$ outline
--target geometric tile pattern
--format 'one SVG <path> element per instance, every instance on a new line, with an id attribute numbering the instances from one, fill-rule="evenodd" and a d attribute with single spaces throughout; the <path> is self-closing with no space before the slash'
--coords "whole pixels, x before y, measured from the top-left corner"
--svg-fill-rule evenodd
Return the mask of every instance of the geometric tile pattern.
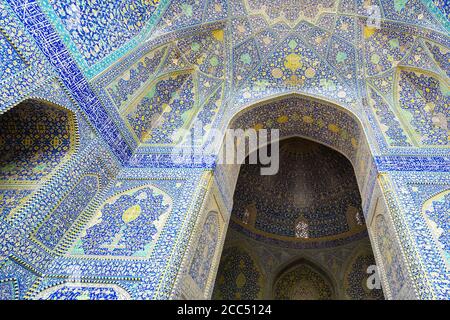
<path id="1" fill-rule="evenodd" d="M 356 256 L 355 256 L 348 267 L 347 272 L 345 275 L 345 279 L 346 283 L 345 287 L 346 295 L 352 299 L 366 299 L 374 300 L 383 299 L 383 294 L 382 290 L 371 290 L 367 288 L 368 276 L 367 271 L 368 267 L 376 264 L 374 260 L 373 254 L 368 252 L 364 254 L 364 252 Z"/>
<path id="2" fill-rule="evenodd" d="M 69 193 L 68 196 L 63 199 L 58 206 L 40 227 L 36 231 L 36 240 L 40 242 L 48 248 L 53 249 L 62 239 L 65 234 L 79 216 L 75 213 L 79 214 L 85 210 L 91 201 L 96 195 L 99 190 L 99 186 L 98 177 L 94 175 L 86 175 L 79 181 Z M 78 213 L 71 208 L 79 208 Z"/>
<path id="3" fill-rule="evenodd" d="M 344 243 L 366 235 L 360 197 L 352 167 L 346 158 L 340 154 L 319 144 L 298 138 L 289 138 L 280 142 L 280 168 L 277 174 L 269 178 L 259 175 L 260 165 L 242 164 L 235 192 L 232 216 L 240 222 L 244 228 L 250 228 L 249 234 L 255 233 L 259 234 L 264 233 L 264 237 L 259 237 L 263 241 L 267 238 L 277 238 L 279 244 L 284 241 L 300 242 L 304 240 L 310 248 L 314 242 L 322 243 L 314 246 L 331 246 Z M 299 220 L 306 224 L 304 234 L 298 236 L 296 228 Z M 254 222 L 247 222 L 245 216 L 248 211 L 253 216 Z M 301 247 L 302 243 L 298 243 L 295 247 Z"/>
<path id="4" fill-rule="evenodd" d="M 88 64 L 93 64 L 115 50 L 138 33 L 144 26 L 157 7 L 159 1 L 140 1 L 136 2 L 128 1 L 117 4 L 109 2 L 66 0 L 67 1 L 49 2 L 50 5 L 73 42 Z"/>
<path id="5" fill-rule="evenodd" d="M 0 165 L 1 169 L 0 179 L 7 182 L 18 181 L 37 181 L 43 178 L 56 166 L 63 161 L 74 151 L 76 136 L 73 114 L 62 108 L 54 107 L 38 101 L 29 100 L 21 104 L 4 114 L 1 119 L 0 136 Z"/>
<path id="6" fill-rule="evenodd" d="M 77 138 L 78 134 L 73 113 L 66 109 L 48 104 L 42 101 L 34 100 L 28 100 L 21 103 L 1 116 L 0 130 L 0 202 L 2 206 L 2 217 L 9 218 L 26 202 L 43 181 L 56 172 L 55 168 L 61 167 L 72 155 L 77 147 Z"/>
<path id="7" fill-rule="evenodd" d="M 207 169 L 214 168 L 214 163 L 185 166 L 173 162 L 169 156 L 184 129 L 192 129 L 196 119 L 203 122 L 202 132 L 224 127 L 240 111 L 271 96 L 296 93 L 326 100 L 350 112 L 335 113 L 333 106 L 302 100 L 302 105 L 289 101 L 243 117 L 238 126 L 280 128 L 284 135 L 301 130 L 304 135 L 334 147 L 348 156 L 355 168 L 374 162 L 373 177 L 382 172 L 397 179 L 392 199 L 403 202 L 395 218 L 408 221 L 408 233 L 404 233 L 400 222 L 392 230 L 379 221 L 379 242 L 389 267 L 385 267 L 395 290 L 397 283 L 410 278 L 415 280 L 419 297 L 448 298 L 448 267 L 445 263 L 445 215 L 449 206 L 446 196 L 433 197 L 448 189 L 448 115 L 449 36 L 448 5 L 443 1 L 374 1 L 381 9 L 381 29 L 367 24 L 368 8 L 364 1 L 294 0 L 294 7 L 281 0 L 266 5 L 258 0 L 173 0 L 129 2 L 89 1 L 8 0 L 0 3 L 0 112 L 3 120 L 20 111 L 17 105 L 28 98 L 50 101 L 66 108 L 51 113 L 48 104 L 39 102 L 40 112 L 21 114 L 21 121 L 11 121 L 3 129 L 14 144 L 0 142 L 3 153 L 0 226 L 0 296 L 24 299 L 53 287 L 55 298 L 117 298 L 121 287 L 133 298 L 169 298 L 191 235 L 206 186 Z M 244 265 L 242 273 L 230 276 L 231 289 L 223 296 L 235 297 L 246 281 L 259 282 L 246 258 L 242 258 Z M 56 287 L 69 278 L 73 267 L 77 267 L 87 280 L 84 285 Z M 156 88 L 169 78 L 184 78 L 178 85 Z M 146 207 L 142 197 L 151 198 L 152 207 Z M 140 220 L 147 222 L 146 228 L 135 227 Z M 401 250 L 406 262 L 394 258 Z M 4 148 L 13 145 L 16 153 L 6 152 Z M 6 159 L 4 154 L 16 154 L 15 159 Z M 385 237 L 400 240 L 386 243 Z M 404 190 L 416 196 L 411 200 Z M 12 134 L 19 129 L 27 134 Z M 200 286 L 205 277 L 198 276 Z M 409 268 L 396 268 L 398 263 Z M 107 278 L 108 284 L 97 282 Z M 357 174 L 358 183 L 364 180 Z"/>
<path id="8" fill-rule="evenodd" d="M 200 236 L 199 242 L 192 261 L 189 271 L 189 273 L 194 280 L 202 291 L 204 290 L 206 283 L 208 279 L 209 273 L 214 256 L 218 239 L 218 225 L 217 214 L 212 213 L 207 216 L 203 229 L 203 230 Z"/>
<path id="9" fill-rule="evenodd" d="M 424 208 L 424 213 L 428 221 L 431 225 L 432 232 L 435 236 L 437 241 L 443 252 L 443 254 L 448 264 L 450 265 L 450 225 L 449 227 L 450 219 L 450 203 L 449 205 L 450 198 L 450 194 L 448 191 L 440 194 L 434 197 L 430 204 Z"/>
<path id="10" fill-rule="evenodd" d="M 246 250 L 238 247 L 231 247 L 226 249 L 222 255 L 222 260 L 220 264 L 214 292 L 214 298 L 227 300 L 232 299 L 249 299 L 253 300 L 261 297 L 262 292 L 260 291 L 262 278 L 261 272 L 253 259 Z"/>
<path id="11" fill-rule="evenodd" d="M 274 295 L 274 299 L 281 300 L 327 300 L 331 298 L 333 294 L 333 290 L 331 284 L 319 273 L 305 264 L 298 266 L 294 269 L 282 274 L 275 284 Z"/>
<path id="12" fill-rule="evenodd" d="M 260 265 L 262 274 L 261 289 L 264 299 L 273 299 L 277 294 L 274 290 L 277 285 L 283 287 L 278 293 L 283 298 L 298 299 L 318 298 L 319 292 L 331 293 L 331 299 L 347 299 L 358 300 L 383 299 L 383 291 L 377 286 L 373 289 L 368 288 L 369 284 L 378 284 L 373 276 L 373 269 L 369 267 L 375 264 L 368 237 L 342 246 L 336 246 L 331 249 L 325 248 L 312 250 L 308 249 L 295 249 L 278 247 L 256 240 L 232 229 L 227 232 L 227 237 L 224 245 L 226 252 L 243 246 L 255 261 L 265 261 Z M 235 275 L 240 271 L 239 260 L 232 261 Z M 216 297 L 220 287 L 216 284 L 214 295 Z M 232 263 L 228 260 L 222 260 L 223 263 Z M 219 264 L 219 268 L 224 269 Z M 302 279 L 301 283 L 297 282 Z"/>
<path id="13" fill-rule="evenodd" d="M 450 88 L 444 83 L 434 78 L 421 73 L 402 71 L 399 76 L 399 104 L 403 112 L 404 117 L 409 120 L 410 124 L 413 129 L 419 143 L 426 145 L 448 145 L 450 142 L 449 136 L 450 106 Z"/>
<path id="14" fill-rule="evenodd" d="M 390 287 L 393 296 L 398 296 L 400 292 L 402 286 L 405 281 L 405 277 L 407 276 L 401 268 L 402 263 L 400 262 L 401 256 L 400 250 L 394 239 L 394 235 L 392 231 L 388 225 L 384 216 L 380 215 L 376 217 L 376 222 L 375 226 L 376 230 L 377 243 L 381 252 L 382 252 L 384 265 L 382 266 L 386 269 L 387 276 L 390 282 Z"/>

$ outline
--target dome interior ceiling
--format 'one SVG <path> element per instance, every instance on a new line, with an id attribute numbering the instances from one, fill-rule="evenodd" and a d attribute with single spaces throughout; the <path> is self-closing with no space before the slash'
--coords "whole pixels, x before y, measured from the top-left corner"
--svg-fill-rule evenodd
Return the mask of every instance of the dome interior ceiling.
<path id="1" fill-rule="evenodd" d="M 305 242 L 324 242 L 339 239 L 344 242 L 345 237 L 353 240 L 357 237 L 366 236 L 365 225 L 361 205 L 361 200 L 352 165 L 343 155 L 324 145 L 308 140 L 296 137 L 281 140 L 279 148 L 280 152 L 279 158 L 280 168 L 276 175 L 260 175 L 260 165 L 246 164 L 242 165 L 235 192 L 232 216 L 234 226 L 259 239 L 273 238 L 280 243 L 288 241 Z"/>
<path id="2" fill-rule="evenodd" d="M 206 136 L 212 128 L 222 129 L 234 115 L 245 107 L 269 98 L 294 92 L 338 104 L 358 116 L 365 126 L 376 132 L 377 149 L 402 148 L 401 153 L 417 147 L 432 148 L 448 145 L 449 69 L 449 24 L 446 5 L 418 0 L 375 0 L 371 1 L 349 0 L 293 0 L 269 2 L 258 0 L 197 0 L 121 2 L 117 7 L 106 1 L 84 3 L 78 0 L 64 0 L 49 4 L 48 9 L 61 37 L 83 73 L 98 93 L 109 117 L 106 121 L 115 125 L 122 144 L 126 144 L 131 149 L 127 160 L 130 165 L 144 166 L 159 157 L 165 164 L 168 153 L 182 141 L 185 134 L 197 123 L 201 123 L 202 131 Z M 431 85 L 425 87 L 413 80 L 421 78 Z M 412 96 L 419 96 L 415 105 L 409 106 Z M 375 19 L 378 12 L 381 20 Z"/>

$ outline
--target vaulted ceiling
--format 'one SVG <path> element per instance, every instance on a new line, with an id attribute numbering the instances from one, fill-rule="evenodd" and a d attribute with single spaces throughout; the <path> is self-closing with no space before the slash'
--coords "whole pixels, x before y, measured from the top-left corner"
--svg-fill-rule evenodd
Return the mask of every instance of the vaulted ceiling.
<path id="1" fill-rule="evenodd" d="M 292 0 L 269 2 L 257 0 L 184 0 L 99 1 L 64 0 L 60 1 L 42 1 L 41 5 L 73 58 L 104 106 L 109 119 L 100 123 L 114 123 L 121 140 L 117 153 L 126 144 L 134 155 L 131 160 L 136 166 L 155 161 L 151 154 L 165 154 L 178 144 L 195 123 L 201 121 L 204 134 L 212 128 L 224 128 L 235 113 L 247 106 L 267 98 L 294 92 L 333 102 L 353 112 L 373 134 L 377 149 L 385 153 L 390 148 L 431 148 L 448 145 L 449 141 L 449 65 L 450 49 L 448 6 L 445 1 L 399 0 Z"/>

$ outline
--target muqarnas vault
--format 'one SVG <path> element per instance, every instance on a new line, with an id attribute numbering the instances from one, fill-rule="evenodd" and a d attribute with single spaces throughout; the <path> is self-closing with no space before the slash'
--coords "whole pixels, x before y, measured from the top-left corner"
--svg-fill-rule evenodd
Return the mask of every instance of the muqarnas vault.
<path id="1" fill-rule="evenodd" d="M 445 1 L 409 0 L 301 0 L 268 2 L 257 0 L 143 0 L 139 1 L 3 0 L 0 4 L 0 299 L 9 299 L 365 299 L 450 299 L 450 123 L 450 39 L 449 4 Z M 208 160 L 179 164 L 171 156 L 198 122 L 204 139 L 197 144 L 203 156 L 212 133 L 228 129 L 280 129 L 280 170 L 277 175 L 264 177 L 254 173 L 258 166 L 216 164 L 216 154 L 206 154 Z M 376 264 L 381 288 L 373 290 L 367 286 L 368 268 Z"/>

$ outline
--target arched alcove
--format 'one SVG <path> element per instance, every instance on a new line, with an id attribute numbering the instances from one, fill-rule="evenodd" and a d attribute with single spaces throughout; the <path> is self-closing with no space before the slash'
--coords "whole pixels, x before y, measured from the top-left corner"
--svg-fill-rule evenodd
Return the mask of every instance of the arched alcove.
<path id="1" fill-rule="evenodd" d="M 261 264 L 263 277 L 260 291 L 265 293 L 265 298 L 288 299 L 312 298 L 317 299 L 362 299 L 383 297 L 380 288 L 367 289 L 367 280 L 370 275 L 367 270 L 366 261 L 374 261 L 373 252 L 369 252 L 352 270 L 352 276 L 360 279 L 358 283 L 351 283 L 354 295 L 344 295 L 348 286 L 345 279 L 349 264 L 355 265 L 353 252 L 360 246 L 371 247 L 362 210 L 361 198 L 352 165 L 349 160 L 340 153 L 319 143 L 299 137 L 290 137 L 279 140 L 279 171 L 274 175 L 260 175 L 260 169 L 264 164 L 250 164 L 248 159 L 241 165 L 233 202 L 233 206 L 223 255 L 216 281 L 217 290 L 223 290 L 224 279 L 238 284 L 241 264 L 239 259 L 231 260 L 227 257 L 229 251 L 228 242 L 244 242 L 258 261 L 272 261 Z M 295 266 L 290 261 L 309 255 L 321 257 L 321 263 L 326 269 L 325 274 L 333 274 L 333 277 L 325 277 L 313 267 L 302 264 Z M 379 290 L 378 294 L 366 294 L 367 290 Z M 231 274 L 235 274 L 235 279 L 229 279 Z M 218 299 L 225 297 L 216 293 Z M 284 278 L 279 274 L 286 273 Z M 340 280 L 336 282 L 330 278 Z"/>
<path id="2" fill-rule="evenodd" d="M 260 262 L 253 254 L 250 249 L 237 243 L 226 248 L 222 254 L 222 261 L 219 267 L 218 275 L 215 284 L 212 298 L 220 300 L 230 300 L 239 299 L 252 300 L 261 299 L 264 294 L 264 288 L 265 276 L 261 270 Z"/>
<path id="3" fill-rule="evenodd" d="M 319 143 L 336 150 L 347 158 L 352 164 L 360 190 L 362 192 L 367 183 L 366 176 L 373 162 L 373 155 L 369 147 L 368 138 L 360 119 L 349 110 L 332 103 L 310 97 L 297 94 L 288 94 L 269 99 L 265 99 L 258 103 L 247 106 L 232 116 L 228 122 L 228 129 L 253 129 L 257 131 L 261 129 L 279 129 L 279 139 L 295 136 L 302 137 Z M 237 177 L 234 171 L 239 171 L 239 166 L 225 164 L 224 168 L 229 176 L 227 180 L 228 186 L 233 193 Z"/>
<path id="4" fill-rule="evenodd" d="M 68 160 L 75 151 L 78 143 L 76 120 L 75 114 L 67 109 L 42 100 L 27 99 L 0 116 L 0 203 L 4 204 L 3 216 L 9 217 L 28 199 L 35 189 L 42 185 L 60 166 Z"/>
<path id="5" fill-rule="evenodd" d="M 307 260 L 301 259 L 283 268 L 275 278 L 272 288 L 272 299 L 281 300 L 328 300 L 336 298 L 336 289 L 327 273 L 318 266 Z"/>

